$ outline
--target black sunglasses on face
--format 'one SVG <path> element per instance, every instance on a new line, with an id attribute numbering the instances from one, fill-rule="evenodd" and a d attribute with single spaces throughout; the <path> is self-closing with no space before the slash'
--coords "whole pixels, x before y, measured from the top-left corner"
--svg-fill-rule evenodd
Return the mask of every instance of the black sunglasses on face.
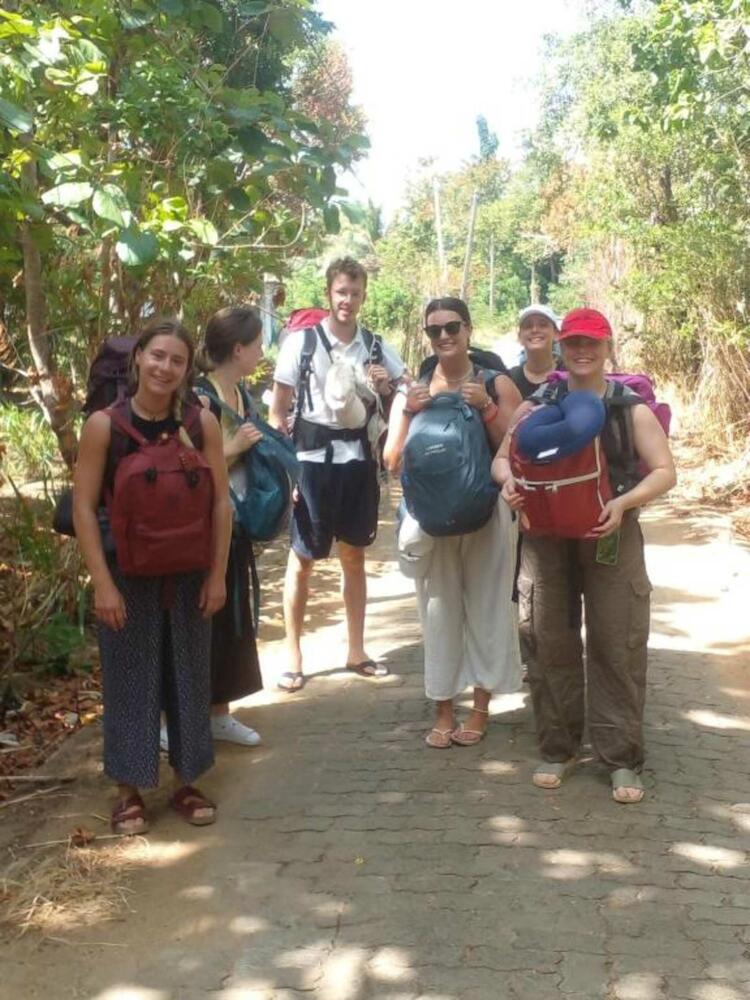
<path id="1" fill-rule="evenodd" d="M 460 331 L 463 325 L 463 321 L 459 320 L 457 321 L 450 321 L 444 324 L 429 324 L 424 327 L 424 331 L 430 339 L 434 339 L 438 338 L 443 330 L 451 336 L 457 335 Z"/>

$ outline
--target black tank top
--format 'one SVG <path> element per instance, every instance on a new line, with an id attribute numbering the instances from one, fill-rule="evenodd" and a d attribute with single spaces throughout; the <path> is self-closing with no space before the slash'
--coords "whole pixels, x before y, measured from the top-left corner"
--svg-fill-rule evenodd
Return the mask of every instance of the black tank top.
<path id="1" fill-rule="evenodd" d="M 137 415 L 131 408 L 130 413 L 130 419 L 133 427 L 149 441 L 155 441 L 162 433 L 173 434 L 177 431 L 179 425 L 175 418 L 171 415 L 161 420 L 150 420 Z M 131 447 L 127 450 L 131 452 L 137 448 L 137 443 L 130 438 Z"/>

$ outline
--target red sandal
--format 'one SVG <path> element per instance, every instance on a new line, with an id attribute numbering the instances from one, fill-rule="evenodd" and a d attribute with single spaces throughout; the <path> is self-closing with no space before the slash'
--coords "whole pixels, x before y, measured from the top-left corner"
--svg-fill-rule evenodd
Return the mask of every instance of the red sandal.
<path id="1" fill-rule="evenodd" d="M 199 790 L 192 786 L 186 785 L 176 791 L 169 800 L 171 807 L 177 811 L 189 824 L 198 826 L 209 825 L 216 821 L 216 805 L 204 796 Z M 198 810 L 211 809 L 212 813 L 208 815 L 197 816 Z"/>
<path id="2" fill-rule="evenodd" d="M 111 828 L 114 833 L 126 836 L 145 834 L 149 829 L 149 825 L 145 815 L 145 805 L 140 795 L 136 792 L 124 800 L 117 800 L 111 815 Z M 140 823 L 136 828 L 125 826 L 134 822 Z"/>

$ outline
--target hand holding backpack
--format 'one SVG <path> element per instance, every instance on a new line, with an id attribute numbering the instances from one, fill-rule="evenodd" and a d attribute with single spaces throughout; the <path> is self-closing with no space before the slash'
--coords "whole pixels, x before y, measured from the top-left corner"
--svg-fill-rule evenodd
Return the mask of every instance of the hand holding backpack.
<path id="1" fill-rule="evenodd" d="M 613 497 L 606 454 L 600 436 L 606 421 L 605 405 L 599 397 L 587 390 L 562 393 L 551 392 L 542 405 L 528 412 L 510 431 L 509 465 L 518 490 L 524 499 L 525 530 L 527 534 L 566 538 L 588 538 L 597 525 L 606 504 Z"/>
<path id="2" fill-rule="evenodd" d="M 233 504 L 236 522 L 251 541 L 266 542 L 273 540 L 279 533 L 290 502 L 292 486 L 298 482 L 299 466 L 294 445 L 289 439 L 253 413 L 253 406 L 246 389 L 240 386 L 245 412 L 244 417 L 222 400 L 208 379 L 201 379 L 198 390 L 205 394 L 220 411 L 228 416 L 238 428 L 245 422 L 251 422 L 264 435 L 259 441 L 240 455 L 238 462 L 243 464 L 246 477 L 246 492 L 241 496 L 230 485 L 230 494 Z"/>
<path id="3" fill-rule="evenodd" d="M 428 406 L 412 417 L 402 456 L 402 485 L 407 509 L 425 532 L 435 537 L 466 534 L 480 529 L 489 521 L 498 500 L 498 489 L 491 477 L 491 453 L 481 414 L 465 402 L 460 394 L 447 392 L 435 395 Z"/>

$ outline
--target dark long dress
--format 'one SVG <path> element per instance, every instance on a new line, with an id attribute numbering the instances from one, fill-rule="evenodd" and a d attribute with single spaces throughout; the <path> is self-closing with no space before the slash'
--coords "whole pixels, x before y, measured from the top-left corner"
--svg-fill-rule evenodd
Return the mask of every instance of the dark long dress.
<path id="1" fill-rule="evenodd" d="M 224 607 L 213 616 L 211 634 L 211 704 L 216 705 L 238 700 L 257 692 L 263 688 L 252 613 L 252 596 L 250 582 L 250 569 L 253 556 L 251 544 L 236 525 L 232 535 L 226 578 L 227 599 Z M 200 395 L 202 387 L 216 394 L 217 388 L 204 377 L 197 381 L 195 388 Z M 223 433 L 227 433 L 227 421 L 221 419 L 221 411 L 213 400 L 209 400 L 211 412 L 221 421 Z"/>
<path id="2" fill-rule="evenodd" d="M 99 623 L 98 634 L 103 681 L 104 713 L 103 725 L 105 773 L 115 782 L 148 788 L 157 786 L 159 775 L 159 712 L 165 711 L 169 736 L 169 761 L 185 782 L 192 782 L 213 764 L 212 738 L 209 722 L 209 624 L 199 611 L 199 595 L 205 573 L 199 571 L 172 576 L 173 595 L 166 610 L 163 601 L 163 578 L 125 576 L 119 572 L 113 554 L 108 559 L 113 578 L 124 599 L 127 615 L 124 627 L 117 631 Z M 130 412 L 131 423 L 148 439 L 153 441 L 163 432 L 173 433 L 178 427 L 172 417 L 159 421 L 147 421 Z M 128 454 L 138 446 L 128 438 L 122 454 Z"/>

